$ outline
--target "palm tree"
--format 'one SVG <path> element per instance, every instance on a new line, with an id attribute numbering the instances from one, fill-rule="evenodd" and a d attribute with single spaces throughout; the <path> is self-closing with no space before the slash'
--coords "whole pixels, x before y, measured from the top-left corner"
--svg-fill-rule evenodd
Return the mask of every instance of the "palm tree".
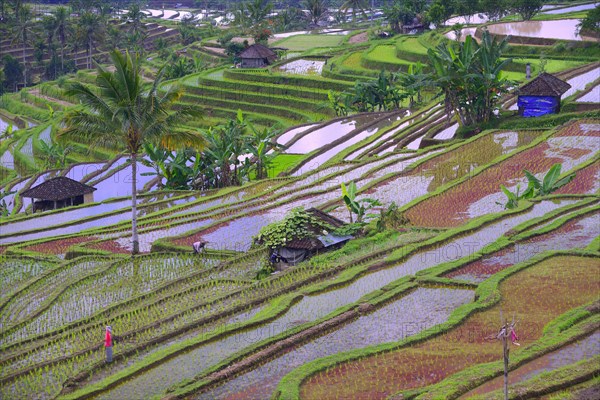
<path id="1" fill-rule="evenodd" d="M 162 70 L 149 88 L 143 85 L 139 57 L 115 50 L 109 54 L 116 70 L 112 73 L 98 64 L 97 69 L 96 88 L 91 88 L 80 83 L 73 83 L 66 92 L 68 96 L 75 96 L 80 99 L 85 108 L 72 110 L 67 113 L 64 120 L 66 126 L 59 134 L 60 139 L 83 141 L 93 145 L 113 147 L 123 144 L 131 159 L 132 171 L 132 254 L 137 254 L 139 250 L 137 227 L 137 157 L 145 142 L 159 144 L 168 149 L 191 147 L 203 148 L 205 142 L 203 138 L 188 131 L 176 130 L 177 126 L 200 113 L 199 109 L 179 106 L 176 111 L 171 111 L 184 92 L 180 86 L 171 86 L 165 94 L 157 92 L 163 77 Z"/>
<path id="2" fill-rule="evenodd" d="M 66 32 L 68 27 L 69 21 L 69 13 L 66 7 L 57 7 L 53 14 L 55 21 L 56 33 L 61 44 L 61 72 L 64 72 L 64 52 L 66 45 Z"/>
<path id="3" fill-rule="evenodd" d="M 268 0 L 254 0 L 246 4 L 246 8 L 248 12 L 250 21 L 252 22 L 252 25 L 258 24 L 264 20 L 272 10 L 272 3 Z"/>
<path id="4" fill-rule="evenodd" d="M 367 19 L 366 10 L 369 9 L 368 0 L 346 0 L 342 5 L 339 10 L 346 14 L 349 9 L 353 10 L 352 11 L 352 20 L 354 24 L 356 21 L 356 10 L 360 11 L 364 19 Z"/>
<path id="5" fill-rule="evenodd" d="M 324 0 L 305 0 L 304 5 L 307 9 L 309 13 L 309 17 L 311 22 L 315 25 L 324 17 L 327 12 L 327 7 Z"/>
<path id="6" fill-rule="evenodd" d="M 78 20 L 77 33 L 78 40 L 86 47 L 87 61 L 87 68 L 92 69 L 92 56 L 95 43 L 100 41 L 103 39 L 105 26 L 104 22 L 100 16 L 91 12 L 84 12 Z"/>
<path id="7" fill-rule="evenodd" d="M 125 20 L 129 27 L 129 32 L 134 34 L 138 34 L 146 31 L 146 27 L 142 21 L 144 17 L 145 19 L 145 14 L 141 10 L 139 4 L 133 4 L 130 8 L 128 12 L 122 17 Z"/>
<path id="8" fill-rule="evenodd" d="M 27 85 L 28 75 L 26 55 L 25 51 L 27 46 L 32 41 L 33 29 L 33 24 L 31 8 L 28 6 L 21 6 L 15 22 L 13 33 L 13 42 L 19 42 L 22 47 L 22 54 L 24 70 L 24 81 L 26 87 Z"/>

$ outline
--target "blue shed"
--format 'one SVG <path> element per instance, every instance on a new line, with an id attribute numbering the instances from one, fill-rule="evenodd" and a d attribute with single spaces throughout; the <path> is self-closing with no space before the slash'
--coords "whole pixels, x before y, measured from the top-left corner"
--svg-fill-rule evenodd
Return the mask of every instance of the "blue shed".
<path id="1" fill-rule="evenodd" d="M 537 77 L 521 87 L 518 93 L 518 106 L 519 114 L 524 117 L 535 117 L 559 112 L 560 108 L 561 96 L 572 86 L 551 74 L 543 73 Z"/>

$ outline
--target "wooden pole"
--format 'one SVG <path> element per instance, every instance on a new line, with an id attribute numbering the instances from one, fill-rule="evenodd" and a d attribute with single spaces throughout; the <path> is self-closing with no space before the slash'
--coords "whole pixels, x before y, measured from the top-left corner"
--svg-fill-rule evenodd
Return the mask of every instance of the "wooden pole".
<path id="1" fill-rule="evenodd" d="M 504 332 L 502 336 L 503 349 L 504 367 L 504 400 L 508 400 L 508 367 L 509 359 L 508 336 L 508 323 L 505 326 Z"/>

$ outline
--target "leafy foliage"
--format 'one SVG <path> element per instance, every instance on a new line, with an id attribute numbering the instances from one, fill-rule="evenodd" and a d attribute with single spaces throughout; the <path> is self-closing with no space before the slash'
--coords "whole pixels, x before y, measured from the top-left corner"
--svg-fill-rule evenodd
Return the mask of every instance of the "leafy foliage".
<path id="1" fill-rule="evenodd" d="M 575 178 L 576 173 L 570 174 L 561 179 L 559 179 L 561 172 L 562 164 L 556 163 L 551 167 L 542 180 L 539 180 L 535 175 L 524 169 L 524 173 L 529 182 L 526 190 L 522 193 L 520 193 L 520 185 L 517 185 L 516 192 L 512 192 L 503 185 L 501 185 L 501 189 L 507 198 L 507 202 L 503 205 L 505 209 L 513 209 L 517 207 L 520 199 L 530 199 L 536 197 L 545 196 L 559 189 L 570 182 Z M 497 204 L 502 205 L 501 203 L 497 202 Z"/>
<path id="2" fill-rule="evenodd" d="M 41 140 L 39 143 L 41 152 L 41 158 L 44 162 L 44 169 L 57 168 L 64 168 L 66 162 L 66 158 L 72 150 L 72 146 L 64 146 L 60 143 L 47 143 Z"/>
<path id="3" fill-rule="evenodd" d="M 357 188 L 355 182 L 351 182 L 348 186 L 341 182 L 342 198 L 349 212 L 350 223 L 354 223 L 353 216 L 356 215 L 356 223 L 361 224 L 367 219 L 374 218 L 376 214 L 366 214 L 371 208 L 382 205 L 379 201 L 375 199 L 367 198 L 357 199 Z"/>
<path id="4" fill-rule="evenodd" d="M 263 227 L 255 238 L 255 242 L 269 248 L 274 249 L 283 246 L 288 242 L 294 239 L 314 238 L 318 235 L 314 232 L 321 234 L 325 234 L 330 231 L 332 231 L 332 227 L 305 211 L 302 207 L 298 207 L 291 210 L 284 219 L 275 223 Z"/>
<path id="5" fill-rule="evenodd" d="M 452 112 L 458 115 L 462 125 L 468 126 L 489 121 L 501 95 L 507 92 L 512 83 L 501 76 L 501 72 L 513 59 L 502 59 L 502 54 L 506 49 L 508 45 L 506 38 L 500 42 L 485 30 L 479 45 L 471 36 L 467 36 L 463 43 L 442 44 L 435 49 L 428 49 L 428 56 L 434 71 L 423 81 L 423 85 L 438 88 L 445 99 L 446 110 L 449 116 Z"/>

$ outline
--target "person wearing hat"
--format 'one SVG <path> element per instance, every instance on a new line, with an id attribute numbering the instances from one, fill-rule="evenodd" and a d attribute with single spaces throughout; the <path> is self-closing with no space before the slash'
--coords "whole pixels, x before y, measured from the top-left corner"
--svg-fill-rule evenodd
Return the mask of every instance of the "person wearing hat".
<path id="1" fill-rule="evenodd" d="M 105 343 L 104 343 L 106 354 L 106 362 L 108 363 L 112 362 L 113 354 L 112 332 L 112 330 L 110 326 L 106 326 L 105 339 Z"/>

